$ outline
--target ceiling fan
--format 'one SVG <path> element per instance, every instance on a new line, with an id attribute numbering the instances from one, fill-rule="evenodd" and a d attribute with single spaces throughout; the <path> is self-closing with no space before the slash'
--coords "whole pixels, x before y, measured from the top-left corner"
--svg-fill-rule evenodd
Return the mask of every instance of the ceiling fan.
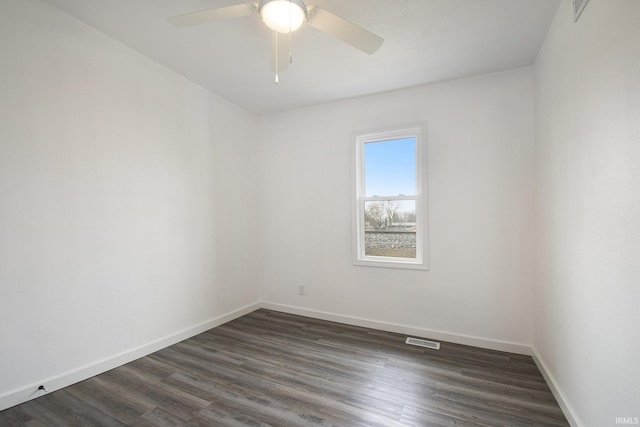
<path id="1" fill-rule="evenodd" d="M 253 2 L 210 9 L 183 14 L 167 18 L 168 22 L 177 27 L 182 28 L 229 19 L 259 14 L 267 26 L 275 32 L 272 41 L 272 69 L 276 74 L 276 83 L 278 83 L 278 72 L 286 70 L 292 61 L 291 44 L 291 34 L 302 26 L 305 22 L 314 27 L 370 55 L 376 52 L 383 43 L 384 39 L 373 33 L 343 18 L 317 6 L 306 6 L 302 0 L 262 0 L 258 3 Z M 289 53 L 286 58 L 277 53 L 284 51 Z M 288 37 L 282 35 L 287 33 Z"/>

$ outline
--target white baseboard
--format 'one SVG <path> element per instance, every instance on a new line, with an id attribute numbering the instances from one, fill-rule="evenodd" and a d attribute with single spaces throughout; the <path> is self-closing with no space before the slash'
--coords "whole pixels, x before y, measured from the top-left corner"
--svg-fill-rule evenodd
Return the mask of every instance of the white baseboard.
<path id="1" fill-rule="evenodd" d="M 469 336 L 460 334 L 450 333 L 409 326 L 338 314 L 263 301 L 261 304 L 262 308 L 325 320 L 397 333 L 467 345 L 494 350 L 526 355 L 532 354 L 530 345 Z"/>
<path id="2" fill-rule="evenodd" d="M 127 363 L 172 345 L 247 314 L 260 308 L 260 303 L 254 303 L 188 328 L 157 340 L 104 359 L 56 376 L 45 378 L 38 382 L 4 394 L 0 396 L 0 411 L 41 396 L 49 392 L 55 391 Z M 38 391 L 40 385 L 46 386 L 46 391 Z"/>
<path id="3" fill-rule="evenodd" d="M 584 425 L 579 419 L 577 414 L 569 402 L 566 396 L 543 360 L 539 355 L 535 349 L 535 347 L 532 347 L 532 357 L 538 368 L 542 374 L 547 384 L 551 390 L 563 413 L 572 427 L 583 427 Z"/>

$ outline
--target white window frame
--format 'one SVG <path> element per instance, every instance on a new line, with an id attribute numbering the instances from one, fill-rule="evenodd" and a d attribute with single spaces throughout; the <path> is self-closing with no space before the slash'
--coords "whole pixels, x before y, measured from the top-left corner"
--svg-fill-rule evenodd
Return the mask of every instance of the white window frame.
<path id="1" fill-rule="evenodd" d="M 402 126 L 369 131 L 356 132 L 352 135 L 354 172 L 352 181 L 353 221 L 353 264 L 359 266 L 428 270 L 428 227 L 427 182 L 427 163 L 426 122 Z M 385 201 L 387 200 L 415 200 L 416 208 L 416 258 L 407 258 L 376 256 L 365 255 L 365 228 L 364 219 L 365 201 Z M 370 197 L 366 197 L 365 186 L 364 147 L 366 143 L 386 141 L 408 137 L 415 137 L 416 157 L 415 171 L 416 175 L 416 194 L 411 196 L 389 195 Z"/>

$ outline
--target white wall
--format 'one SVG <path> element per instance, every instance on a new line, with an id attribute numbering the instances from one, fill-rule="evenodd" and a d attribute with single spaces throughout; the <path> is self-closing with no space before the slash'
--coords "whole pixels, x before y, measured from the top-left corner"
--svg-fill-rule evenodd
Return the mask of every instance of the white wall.
<path id="1" fill-rule="evenodd" d="M 636 0 L 591 0 L 576 25 L 572 21 L 570 0 L 564 0 L 535 63 L 536 134 L 535 145 L 535 254 L 534 351 L 557 388 L 557 392 L 574 425 L 614 426 L 617 417 L 640 417 L 640 24 L 640 3 Z"/>
<path id="2" fill-rule="evenodd" d="M 260 277 L 263 302 L 270 307 L 395 330 L 411 330 L 431 336 L 527 353 L 531 338 L 532 235 L 533 107 L 532 69 L 527 68 L 313 107 L 261 118 L 259 130 L 261 135 Z M 351 179 L 353 171 L 350 136 L 351 132 L 427 120 L 430 248 L 430 272 L 353 266 L 351 255 Z M 307 295 L 298 296 L 298 284 L 305 284 Z"/>
<path id="3" fill-rule="evenodd" d="M 257 258 L 256 185 L 252 145 L 255 138 L 256 118 L 39 1 L 1 0 L 0 5 L 0 267 L 0 409 L 30 397 L 39 383 L 45 383 L 50 390 L 91 373 L 197 332 L 238 313 L 259 301 L 257 270 L 245 267 Z"/>

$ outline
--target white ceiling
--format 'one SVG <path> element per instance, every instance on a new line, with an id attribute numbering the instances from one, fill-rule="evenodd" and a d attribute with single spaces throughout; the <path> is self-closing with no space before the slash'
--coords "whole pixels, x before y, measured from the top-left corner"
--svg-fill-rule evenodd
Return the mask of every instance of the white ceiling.
<path id="1" fill-rule="evenodd" d="M 166 22 L 166 17 L 189 12 L 245 2 L 236 0 L 44 0 L 80 20 L 236 104 L 256 114 L 268 114 L 353 97 L 377 93 L 462 77 L 531 65 L 561 0 L 308 0 L 306 4 L 319 6 L 344 17 L 383 37 L 386 41 L 377 52 L 370 56 L 307 25 L 293 34 L 294 63 L 280 77 L 280 84 L 276 85 L 270 67 L 271 33 L 257 15 L 178 30 Z"/>

